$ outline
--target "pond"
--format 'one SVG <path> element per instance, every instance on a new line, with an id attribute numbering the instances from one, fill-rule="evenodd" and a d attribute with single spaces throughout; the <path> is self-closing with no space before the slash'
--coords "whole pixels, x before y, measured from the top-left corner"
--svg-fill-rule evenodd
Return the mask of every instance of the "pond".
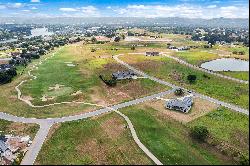
<path id="1" fill-rule="evenodd" d="M 201 63 L 201 67 L 209 70 L 216 71 L 249 71 L 249 61 L 247 61 L 231 58 L 220 58 L 222 59 L 218 59 L 203 63 L 202 65 Z"/>

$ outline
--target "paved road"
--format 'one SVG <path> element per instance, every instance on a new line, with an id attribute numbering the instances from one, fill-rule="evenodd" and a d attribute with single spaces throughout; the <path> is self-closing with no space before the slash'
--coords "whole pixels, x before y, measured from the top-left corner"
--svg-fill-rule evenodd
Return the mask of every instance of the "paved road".
<path id="1" fill-rule="evenodd" d="M 40 126 L 40 128 L 35 137 L 31 145 L 28 149 L 28 150 L 23 159 L 21 163 L 21 165 L 33 165 L 35 161 L 37 156 L 38 156 L 39 152 L 40 151 L 45 140 L 49 132 L 50 128 L 53 124 L 52 123 L 44 122 L 44 124 Z"/>
<path id="2" fill-rule="evenodd" d="M 122 61 L 118 58 L 120 55 L 124 55 L 125 54 L 114 55 L 113 57 L 116 61 L 125 66 L 129 69 L 134 71 L 136 73 L 150 79 L 159 83 L 165 85 L 169 86 L 175 89 L 177 88 L 181 88 L 187 91 L 189 90 L 182 87 L 179 87 L 175 85 L 165 81 L 159 79 L 154 77 L 150 76 L 143 72 L 138 70 L 135 68 Z M 225 107 L 230 109 L 244 114 L 249 115 L 249 111 L 245 109 L 239 107 L 232 104 L 227 103 L 210 97 L 205 95 L 203 95 L 193 91 L 194 95 L 195 95 L 201 98 L 208 100 L 217 104 Z"/>

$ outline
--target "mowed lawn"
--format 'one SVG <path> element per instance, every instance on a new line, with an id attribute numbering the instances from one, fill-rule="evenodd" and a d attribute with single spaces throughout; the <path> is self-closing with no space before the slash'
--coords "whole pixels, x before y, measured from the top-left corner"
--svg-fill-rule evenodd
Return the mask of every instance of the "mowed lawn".
<path id="1" fill-rule="evenodd" d="M 249 88 L 247 84 L 243 84 L 232 81 L 225 79 L 220 78 L 206 73 L 193 69 L 181 64 L 177 63 L 176 61 L 166 57 L 146 57 L 142 55 L 138 55 L 134 56 L 130 55 L 120 56 L 122 60 L 151 75 L 183 87 L 196 91 L 214 98 L 240 106 L 245 108 L 249 108 Z M 187 79 L 187 75 L 196 75 L 197 79 L 195 83 L 190 84 Z"/>
<path id="2" fill-rule="evenodd" d="M 245 115 L 240 113 L 234 112 L 225 108 L 221 107 L 216 110 L 213 111 L 204 116 L 197 119 L 189 123 L 188 126 L 202 125 L 207 127 L 211 135 L 215 140 L 225 142 L 235 149 L 236 149 L 248 155 L 249 155 L 249 117 Z"/>
<path id="3" fill-rule="evenodd" d="M 112 57 L 109 53 L 113 51 L 106 49 L 111 46 L 100 45 L 100 48 L 94 44 L 94 46 L 99 48 L 94 54 L 90 51 L 93 45 L 84 45 L 86 46 L 68 46 L 57 52 L 54 57 L 44 62 L 34 73 L 38 79 L 30 81 L 22 87 L 25 96 L 30 94 L 36 104 L 43 104 L 57 102 L 77 100 L 92 102 L 93 91 L 100 90 L 96 96 L 102 96 L 106 97 L 107 93 L 111 97 L 117 98 L 109 94 L 109 90 L 113 90 L 117 93 L 124 94 L 124 98 L 111 104 L 115 104 L 127 100 L 147 95 L 168 89 L 168 87 L 160 85 L 148 79 L 142 79 L 126 81 L 119 81 L 116 87 L 111 88 L 106 86 L 99 77 L 99 75 L 106 75 L 110 78 L 113 72 L 129 70 L 118 64 L 110 57 Z M 50 101 L 45 102 L 41 101 L 43 95 L 56 98 Z M 61 90 L 53 91 L 48 89 L 56 85 L 62 85 Z M 82 94 L 75 96 L 71 94 L 80 90 Z M 71 63 L 77 66 L 71 67 L 67 66 L 68 62 L 73 62 Z"/>
<path id="4" fill-rule="evenodd" d="M 140 150 L 133 140 L 129 130 L 125 121 L 118 114 L 114 113 L 110 113 L 102 116 L 90 119 L 71 122 L 64 123 L 59 126 L 50 137 L 44 144 L 37 158 L 36 164 L 48 165 L 46 164 L 58 165 L 63 164 L 69 165 L 74 164 L 87 165 L 97 164 L 112 165 L 147 164 L 153 164 L 151 160 Z"/>
<path id="5" fill-rule="evenodd" d="M 190 129 L 178 122 L 160 115 L 158 111 L 152 108 L 139 105 L 125 108 L 120 111 L 128 116 L 133 124 L 139 138 L 144 145 L 164 164 L 169 165 L 192 165 L 192 164 L 196 165 L 231 164 L 232 164 L 230 160 L 224 160 L 222 156 L 215 151 L 206 149 L 206 147 L 194 141 L 190 138 L 189 133 Z"/>

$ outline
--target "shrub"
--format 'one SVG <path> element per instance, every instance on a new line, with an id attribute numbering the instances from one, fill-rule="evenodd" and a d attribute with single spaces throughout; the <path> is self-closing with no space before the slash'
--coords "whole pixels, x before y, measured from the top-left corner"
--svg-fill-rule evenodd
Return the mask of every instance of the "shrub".
<path id="1" fill-rule="evenodd" d="M 177 89 L 176 89 L 174 93 L 176 94 L 174 95 L 180 96 L 184 94 L 184 90 L 180 88 L 179 88 Z"/>
<path id="2" fill-rule="evenodd" d="M 241 154 L 240 156 L 240 160 L 239 161 L 241 165 L 249 165 L 249 157 L 247 155 Z"/>
<path id="3" fill-rule="evenodd" d="M 193 138 L 203 142 L 205 141 L 209 134 L 209 132 L 207 128 L 208 127 L 202 126 L 194 126 L 191 130 L 191 135 Z"/>
<path id="4" fill-rule="evenodd" d="M 195 75 L 189 75 L 188 74 L 187 79 L 189 82 L 190 83 L 195 83 L 195 82 L 197 78 L 197 76 Z"/>
<path id="5" fill-rule="evenodd" d="M 99 75 L 99 78 L 107 85 L 111 87 L 112 87 L 116 86 L 117 82 L 117 80 L 113 78 L 108 80 L 107 80 L 101 75 Z"/>

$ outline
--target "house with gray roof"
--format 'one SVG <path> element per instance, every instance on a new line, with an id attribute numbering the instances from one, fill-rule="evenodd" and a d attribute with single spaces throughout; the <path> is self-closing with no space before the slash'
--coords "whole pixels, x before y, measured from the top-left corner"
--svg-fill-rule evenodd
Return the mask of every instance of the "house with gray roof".
<path id="1" fill-rule="evenodd" d="M 136 74 L 131 70 L 127 70 L 129 71 L 120 71 L 113 73 L 112 72 L 112 77 L 117 80 L 132 79 L 136 77 Z"/>
<path id="2" fill-rule="evenodd" d="M 12 155 L 11 151 L 7 145 L 3 140 L 0 140 L 0 157 L 5 157 L 10 155 L 11 153 Z"/>
<path id="3" fill-rule="evenodd" d="M 168 110 L 169 109 L 180 111 L 184 113 L 188 113 L 190 110 L 192 106 L 193 102 L 193 98 L 191 96 L 188 96 L 184 97 L 180 99 L 171 99 L 166 102 L 165 106 Z"/>

